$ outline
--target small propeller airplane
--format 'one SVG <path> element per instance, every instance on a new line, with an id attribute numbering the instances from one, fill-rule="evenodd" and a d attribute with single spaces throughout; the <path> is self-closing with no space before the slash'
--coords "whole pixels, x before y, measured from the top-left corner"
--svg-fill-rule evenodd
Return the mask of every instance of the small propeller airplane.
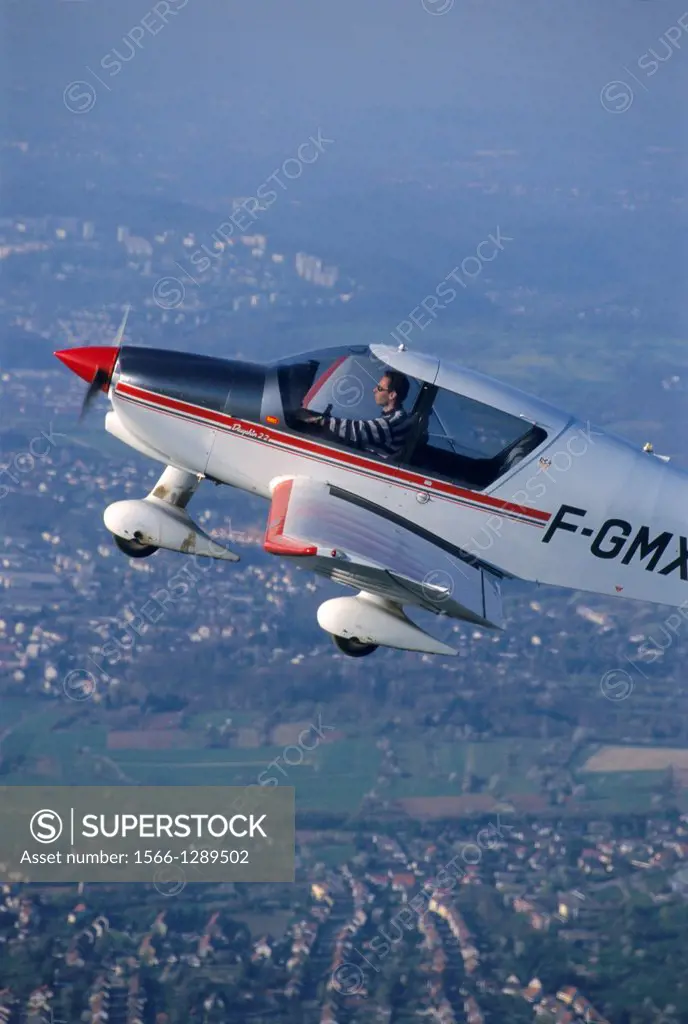
<path id="1" fill-rule="evenodd" d="M 119 548 L 131 558 L 148 557 L 161 548 L 236 562 L 239 556 L 202 531 L 186 508 L 202 479 L 239 488 L 270 500 L 264 550 L 358 591 L 356 595 L 328 599 L 318 608 L 317 620 L 343 654 L 361 658 L 381 646 L 444 655 L 458 652 L 409 619 L 404 608 L 415 607 L 487 628 L 504 629 L 501 582 L 517 579 L 678 607 L 688 601 L 688 541 L 683 533 L 688 497 L 688 474 L 673 468 L 647 444 L 643 450 L 519 390 L 434 356 L 380 343 L 315 351 L 265 364 L 122 344 L 127 312 L 112 346 L 68 348 L 54 354 L 88 384 L 82 416 L 102 390 L 111 400 L 104 427 L 111 435 L 166 467 L 149 495 L 108 505 L 103 519 Z M 375 444 L 381 426 L 364 426 L 380 416 L 380 397 L 401 374 L 406 383 L 403 442 L 396 446 Z"/>

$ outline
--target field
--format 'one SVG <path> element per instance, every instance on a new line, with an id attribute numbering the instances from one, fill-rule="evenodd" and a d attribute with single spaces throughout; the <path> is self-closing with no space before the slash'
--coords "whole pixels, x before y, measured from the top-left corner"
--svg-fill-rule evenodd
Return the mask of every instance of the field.
<path id="1" fill-rule="evenodd" d="M 615 809 L 621 812 L 643 811 L 649 807 L 653 793 L 658 792 L 665 777 L 664 771 L 644 771 L 622 772 L 605 772 L 584 774 L 579 777 L 586 787 L 586 801 L 599 801 L 605 806 L 600 806 L 601 810 Z"/>
<path id="2" fill-rule="evenodd" d="M 671 766 L 680 770 L 688 770 L 688 749 L 666 748 L 658 747 L 605 746 L 594 753 L 580 769 L 586 772 L 626 772 L 663 771 Z"/>
<path id="3" fill-rule="evenodd" d="M 673 786 L 674 798 L 681 809 L 688 807 L 688 750 L 677 748 L 620 746 L 603 746 L 594 750 L 580 765 L 577 772 L 578 781 L 584 784 L 586 789 L 586 801 L 594 801 L 601 811 L 645 812 L 652 807 L 653 800 L 668 793 Z"/>
<path id="4" fill-rule="evenodd" d="M 303 736 L 306 749 L 295 742 L 310 723 L 286 723 L 278 728 L 277 735 L 292 742 L 265 746 L 246 742 L 248 727 L 236 719 L 233 724 L 240 726 L 239 744 L 226 748 L 203 747 L 205 724 L 223 725 L 227 714 L 198 715 L 185 735 L 194 746 L 178 746 L 180 729 L 125 733 L 108 731 L 107 727 L 68 720 L 74 709 L 63 704 L 14 701 L 4 701 L 0 713 L 0 750 L 4 763 L 0 785 L 61 784 L 99 785 L 116 784 L 242 786 L 270 783 L 295 787 L 298 808 L 346 813 L 357 811 L 366 792 L 374 786 L 381 752 L 367 739 L 339 739 L 332 742 L 327 732 L 322 740 L 313 731 Z M 162 748 L 166 732 L 174 739 L 174 745 Z M 149 737 L 155 737 L 156 746 L 143 746 Z M 14 765 L 14 758 L 26 758 L 25 762 Z"/>
<path id="5" fill-rule="evenodd" d="M 528 772 L 545 745 L 543 741 L 526 739 L 501 739 L 478 743 L 468 742 L 450 743 L 426 742 L 411 740 L 399 745 L 399 765 L 402 774 L 394 778 L 385 795 L 394 800 L 421 798 L 453 798 L 470 794 L 468 789 L 471 778 L 477 780 L 481 790 L 495 778 L 494 797 L 536 794 L 538 790 L 537 782 L 528 777 Z"/>
<path id="6" fill-rule="evenodd" d="M 221 727 L 228 717 L 226 711 L 195 714 L 183 730 L 171 719 L 170 727 L 137 730 L 107 729 L 107 716 L 87 721 L 89 710 L 57 703 L 7 699 L 0 705 L 0 786 L 13 784 L 235 786 L 274 784 L 294 786 L 298 810 L 353 815 L 361 809 L 364 796 L 372 791 L 393 812 L 420 818 L 492 813 L 496 806 L 507 802 L 518 815 L 546 811 L 548 796 L 541 788 L 537 766 L 550 743 L 538 739 L 502 738 L 484 742 L 453 742 L 415 738 L 394 740 L 389 760 L 377 745 L 376 726 L 371 722 L 368 733 L 353 739 L 330 731 L 319 738 L 305 721 L 281 723 L 270 732 L 268 745 L 249 714 L 233 716 L 234 740 L 227 746 L 207 747 L 209 725 Z M 585 786 L 585 793 L 570 803 L 570 811 L 583 806 L 603 812 L 643 810 L 668 787 L 667 770 L 671 765 L 680 803 L 688 805 L 688 750 L 626 746 L 600 746 L 581 751 L 573 771 L 575 780 Z M 306 745 L 298 745 L 301 733 Z"/>
<path id="7" fill-rule="evenodd" d="M 427 743 L 414 739 L 395 745 L 400 774 L 388 775 L 388 784 L 376 785 L 382 754 L 372 737 L 354 739 L 340 738 L 321 743 L 310 752 L 292 745 L 225 749 L 109 750 L 109 757 L 132 782 L 155 784 L 214 785 L 248 785 L 273 779 L 280 785 L 294 785 L 299 809 L 352 813 L 358 811 L 364 794 L 375 788 L 380 797 L 393 803 L 410 800 L 403 808 L 408 814 L 423 814 L 422 803 L 448 797 L 447 812 L 461 814 L 493 807 L 496 799 L 522 797 L 524 806 L 537 798 L 537 783 L 526 776 L 542 744 L 537 741 L 502 740 L 485 743 Z M 280 726 L 277 735 L 293 742 L 304 724 Z M 492 794 L 484 791 L 491 778 L 495 780 Z M 471 779 L 480 792 L 466 792 Z"/>
<path id="8" fill-rule="evenodd" d="M 295 746 L 275 746 L 246 749 L 181 749 L 162 751 L 121 750 L 110 753 L 113 761 L 131 781 L 156 785 L 196 785 L 235 786 L 269 784 L 273 778 L 276 784 L 295 787 L 298 808 L 302 809 L 335 810 L 341 812 L 356 811 L 365 792 L 372 787 L 376 776 L 379 751 L 363 740 L 343 740 L 336 743 L 322 743 L 310 752 Z"/>
<path id="9" fill-rule="evenodd" d="M 227 716 L 224 712 L 200 714 L 187 723 L 188 729 L 113 730 L 68 717 L 83 710 L 47 702 L 42 705 L 21 701 L 5 701 L 0 714 L 1 753 L 8 760 L 22 755 L 28 760 L 13 771 L 11 763 L 1 779 L 6 784 L 55 781 L 64 784 L 253 785 L 273 779 L 278 784 L 295 786 L 299 808 L 350 813 L 359 809 L 364 794 L 375 787 L 382 755 L 372 735 L 351 739 L 332 732 L 319 741 L 306 722 L 282 723 L 271 732 L 271 745 L 257 745 L 257 735 L 248 718 L 231 722 L 240 731 L 231 747 L 205 747 L 206 725 L 222 726 Z M 537 790 L 525 776 L 539 745 L 530 741 L 496 741 L 489 743 L 425 743 L 416 739 L 395 744 L 400 769 L 378 793 L 386 800 L 464 796 L 471 780 L 481 789 L 496 774 L 504 780 L 510 793 L 532 793 Z M 309 750 L 297 744 L 300 733 L 304 735 Z"/>

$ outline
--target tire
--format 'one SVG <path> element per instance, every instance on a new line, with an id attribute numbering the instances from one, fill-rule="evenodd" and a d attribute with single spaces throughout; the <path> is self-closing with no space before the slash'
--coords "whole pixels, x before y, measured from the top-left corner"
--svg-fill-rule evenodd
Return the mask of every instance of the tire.
<path id="1" fill-rule="evenodd" d="M 355 638 L 349 638 L 333 635 L 332 638 L 335 645 L 339 651 L 348 656 L 353 657 L 363 657 L 371 654 L 378 649 L 379 645 L 363 643 Z"/>
<path id="2" fill-rule="evenodd" d="M 143 544 L 135 540 L 131 540 L 123 538 L 117 535 L 113 535 L 115 544 L 123 553 L 132 558 L 143 558 L 148 557 L 160 549 L 156 546 Z"/>

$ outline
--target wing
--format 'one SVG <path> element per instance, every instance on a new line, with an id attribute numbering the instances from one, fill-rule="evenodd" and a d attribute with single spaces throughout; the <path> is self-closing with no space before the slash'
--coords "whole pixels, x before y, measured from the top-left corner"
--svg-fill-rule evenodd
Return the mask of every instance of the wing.
<path id="1" fill-rule="evenodd" d="M 284 557 L 298 559 L 304 566 L 339 583 L 383 597 L 400 605 L 413 605 L 489 627 L 503 628 L 501 596 L 498 578 L 469 556 L 444 550 L 424 531 L 411 522 L 339 488 L 303 477 L 279 480 L 272 488 L 272 501 L 264 542 L 265 551 Z"/>

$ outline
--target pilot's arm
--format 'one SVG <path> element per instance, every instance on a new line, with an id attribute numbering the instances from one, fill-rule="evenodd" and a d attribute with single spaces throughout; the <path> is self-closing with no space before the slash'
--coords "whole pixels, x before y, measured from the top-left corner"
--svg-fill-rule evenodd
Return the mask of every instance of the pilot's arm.
<path id="1" fill-rule="evenodd" d="M 324 415 L 314 416 L 309 422 L 317 423 L 334 435 L 341 441 L 359 449 L 374 449 L 391 455 L 399 452 L 403 447 L 410 424 L 408 415 L 402 408 L 371 419 L 349 419 Z"/>

